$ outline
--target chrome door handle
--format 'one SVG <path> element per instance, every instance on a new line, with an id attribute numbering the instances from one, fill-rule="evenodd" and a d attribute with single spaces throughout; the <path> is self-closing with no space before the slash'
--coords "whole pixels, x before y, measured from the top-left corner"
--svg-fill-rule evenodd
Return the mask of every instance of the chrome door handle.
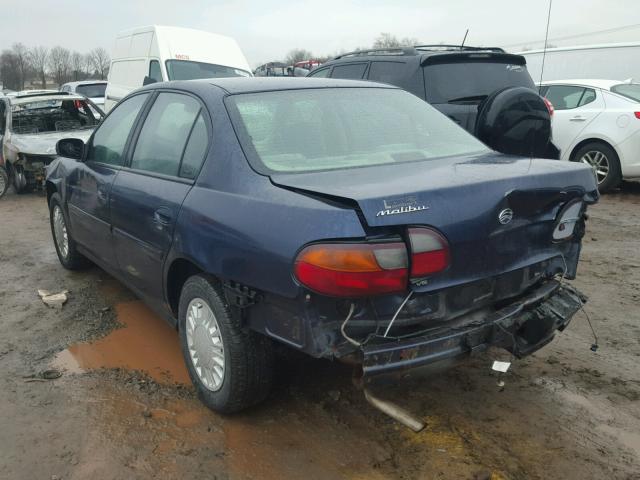
<path id="1" fill-rule="evenodd" d="M 570 118 L 570 121 L 578 122 L 582 122 L 586 120 L 585 118 L 580 116 L 578 116 Z"/>
<path id="2" fill-rule="evenodd" d="M 153 219 L 155 223 L 161 226 L 167 226 L 171 224 L 173 219 L 171 212 L 169 209 L 161 207 L 155 211 L 153 215 Z"/>

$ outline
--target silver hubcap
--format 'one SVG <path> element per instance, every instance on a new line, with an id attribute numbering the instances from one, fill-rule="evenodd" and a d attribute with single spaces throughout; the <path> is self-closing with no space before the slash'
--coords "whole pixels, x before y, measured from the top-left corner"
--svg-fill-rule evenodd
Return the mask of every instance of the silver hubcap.
<path id="1" fill-rule="evenodd" d="M 606 155 L 599 151 L 588 151 L 581 159 L 581 161 L 586 164 L 591 166 L 596 174 L 598 184 L 601 184 L 609 174 L 609 161 Z"/>
<path id="2" fill-rule="evenodd" d="M 60 253 L 65 259 L 68 255 L 69 250 L 68 235 L 67 230 L 63 214 L 60 206 L 56 205 L 53 212 L 53 218 L 54 232 L 55 240 Z"/>
<path id="3" fill-rule="evenodd" d="M 200 380 L 206 388 L 212 391 L 216 391 L 220 389 L 224 380 L 225 369 L 224 348 L 220 330 L 214 314 L 205 301 L 199 298 L 194 298 L 188 305 L 186 317 L 186 336 L 189 353 L 192 364 Z"/>

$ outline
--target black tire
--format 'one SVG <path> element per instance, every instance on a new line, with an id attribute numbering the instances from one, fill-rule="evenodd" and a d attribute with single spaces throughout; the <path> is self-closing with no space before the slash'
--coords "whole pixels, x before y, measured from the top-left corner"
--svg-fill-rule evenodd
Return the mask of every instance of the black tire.
<path id="1" fill-rule="evenodd" d="M 90 261 L 80 253 L 78 252 L 76 243 L 73 239 L 70 231 L 68 227 L 69 223 L 67 215 L 62 206 L 62 202 L 58 193 L 54 193 L 49 200 L 50 222 L 52 237 L 60 263 L 68 270 L 78 270 L 86 267 L 90 265 Z M 62 251 L 56 238 L 56 230 L 54 224 L 55 211 L 59 208 L 63 219 L 67 235 L 67 244 L 68 246 L 66 254 Z"/>
<path id="2" fill-rule="evenodd" d="M 182 288 L 179 304 L 179 335 L 184 358 L 191 379 L 202 402 L 212 410 L 222 413 L 238 412 L 263 401 L 269 393 L 273 382 L 274 361 L 272 341 L 266 337 L 241 326 L 236 318 L 232 315 L 219 282 L 205 275 L 196 275 L 189 278 Z M 189 349 L 187 334 L 187 312 L 190 302 L 195 299 L 202 299 L 212 312 L 218 325 L 223 346 L 224 366 L 221 385 L 215 391 L 204 384 L 196 371 Z"/>
<path id="3" fill-rule="evenodd" d="M 606 144 L 601 142 L 591 142 L 586 144 L 576 151 L 571 160 L 575 162 L 582 162 L 583 157 L 588 154 L 592 154 L 592 152 L 598 152 L 604 155 L 608 164 L 608 174 L 602 178 L 598 177 L 598 188 L 600 192 L 607 192 L 619 186 L 622 180 L 621 168 L 619 158 L 617 154 L 613 148 Z"/>
<path id="4" fill-rule="evenodd" d="M 8 174 L 4 166 L 0 166 L 0 198 L 2 198 L 8 189 L 10 184 Z"/>
<path id="5" fill-rule="evenodd" d="M 21 194 L 28 193 L 30 189 L 30 186 L 25 177 L 23 168 L 20 166 L 12 166 L 12 178 L 13 182 L 14 190 L 17 194 Z"/>

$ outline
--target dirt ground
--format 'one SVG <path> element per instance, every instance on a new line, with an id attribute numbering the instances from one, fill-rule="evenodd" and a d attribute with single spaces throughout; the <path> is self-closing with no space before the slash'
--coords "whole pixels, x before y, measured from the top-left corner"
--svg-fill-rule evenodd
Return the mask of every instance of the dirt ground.
<path id="1" fill-rule="evenodd" d="M 369 406 L 353 386 L 349 367 L 287 354 L 280 359 L 277 386 L 266 403 L 243 414 L 223 418 L 201 406 L 189 384 L 179 350 L 176 333 L 139 302 L 130 291 L 96 267 L 80 273 L 66 272 L 58 263 L 51 238 L 45 199 L 37 194 L 21 196 L 8 194 L 0 203 L 0 479 L 127 479 L 131 478 L 284 479 L 582 479 L 589 478 L 640 479 L 640 184 L 628 183 L 620 193 L 607 195 L 592 209 L 577 281 L 573 283 L 591 298 L 586 309 L 599 335 L 600 350 L 591 353 L 592 337 L 583 313 L 577 314 L 569 328 L 537 354 L 513 364 L 501 389 L 489 366 L 494 359 L 509 360 L 499 351 L 476 357 L 461 366 L 413 383 L 399 384 L 380 392 L 424 419 L 428 426 L 418 435 L 398 425 Z M 69 290 L 69 299 L 62 309 L 50 309 L 37 297 L 37 289 Z M 38 374 L 54 366 L 64 372 L 57 380 L 43 380 Z"/>

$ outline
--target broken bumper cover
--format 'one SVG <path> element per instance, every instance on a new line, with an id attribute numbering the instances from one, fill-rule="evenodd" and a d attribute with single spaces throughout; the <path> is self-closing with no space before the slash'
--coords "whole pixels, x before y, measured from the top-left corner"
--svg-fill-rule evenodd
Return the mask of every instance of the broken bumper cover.
<path id="1" fill-rule="evenodd" d="M 430 333 L 426 335 L 402 340 L 366 345 L 362 347 L 364 378 L 373 377 L 382 374 L 396 373 L 429 365 L 439 361 L 451 359 L 466 354 L 484 350 L 491 346 L 502 347 L 520 358 L 532 353 L 548 343 L 553 339 L 556 330 L 562 331 L 569 323 L 573 315 L 580 309 L 586 298 L 572 287 L 554 280 L 548 282 L 503 308 L 492 313 L 480 321 L 476 321 Z"/>

